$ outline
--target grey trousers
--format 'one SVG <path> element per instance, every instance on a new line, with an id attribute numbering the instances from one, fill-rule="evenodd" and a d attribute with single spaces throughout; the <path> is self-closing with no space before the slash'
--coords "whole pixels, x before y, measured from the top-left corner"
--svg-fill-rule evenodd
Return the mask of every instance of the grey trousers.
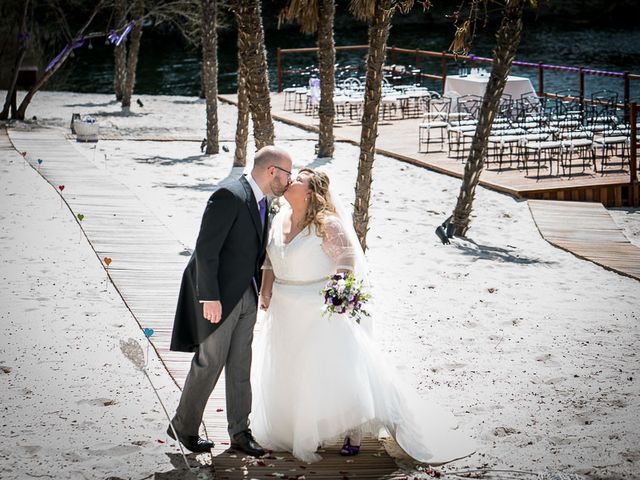
<path id="1" fill-rule="evenodd" d="M 181 435 L 189 436 L 198 434 L 205 407 L 224 366 L 225 368 L 226 398 L 228 429 L 230 437 L 240 432 L 248 429 L 252 398 L 250 379 L 253 331 L 256 320 L 257 307 L 254 289 L 249 287 L 231 313 L 217 330 L 207 337 L 199 346 L 193 357 L 191 365 L 173 421 L 174 427 Z"/>

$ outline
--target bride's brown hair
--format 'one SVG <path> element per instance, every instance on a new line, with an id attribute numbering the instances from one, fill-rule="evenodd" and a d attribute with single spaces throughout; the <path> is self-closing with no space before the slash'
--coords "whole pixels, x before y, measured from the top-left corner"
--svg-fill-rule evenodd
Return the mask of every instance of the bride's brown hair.
<path id="1" fill-rule="evenodd" d="M 325 223 L 327 216 L 336 214 L 336 210 L 330 195 L 329 188 L 330 183 L 328 175 L 326 173 L 308 168 L 301 168 L 298 173 L 308 173 L 309 183 L 309 198 L 306 213 L 303 222 L 303 228 L 314 224 L 316 228 L 316 232 L 318 236 L 324 236 L 325 232 Z"/>

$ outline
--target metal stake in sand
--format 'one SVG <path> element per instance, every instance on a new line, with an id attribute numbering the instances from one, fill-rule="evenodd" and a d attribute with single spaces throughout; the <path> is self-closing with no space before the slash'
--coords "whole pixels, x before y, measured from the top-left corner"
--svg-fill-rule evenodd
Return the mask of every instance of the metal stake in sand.
<path id="1" fill-rule="evenodd" d="M 133 365 L 144 374 L 152 388 L 168 420 L 175 437 L 178 438 L 177 434 L 167 410 L 147 371 L 147 362 L 141 346 L 136 340 L 130 338 L 125 342 L 120 339 L 120 348 L 125 357 L 130 360 Z M 194 473 L 198 472 L 199 468 L 192 468 L 189 464 L 182 446 L 178 440 L 178 445 L 184 461 L 187 468 L 190 472 Z M 145 329 L 145 335 L 147 339 L 150 343 L 149 337 L 153 334 L 153 329 Z M 149 330 L 151 334 L 147 335 L 147 330 Z"/>
<path id="2" fill-rule="evenodd" d="M 65 188 L 65 186 L 63 185 L 59 185 L 58 188 L 60 192 L 60 207 L 62 210 L 63 204 L 62 192 L 63 192 Z"/>
<path id="3" fill-rule="evenodd" d="M 23 168 L 24 168 L 27 161 L 26 157 L 27 155 L 27 151 L 23 151 L 19 153 L 24 157 L 22 158 L 26 161 L 22 163 Z"/>
<path id="4" fill-rule="evenodd" d="M 37 159 L 38 166 L 37 168 L 39 174 L 41 164 L 43 163 L 43 160 L 39 158 L 40 159 Z M 25 154 L 26 156 L 26 152 L 24 152 Z"/>
<path id="5" fill-rule="evenodd" d="M 107 275 L 105 281 L 105 291 L 108 289 L 108 285 L 109 277 L 108 273 L 109 267 L 112 262 L 112 259 L 109 257 L 104 257 L 103 259 L 104 265 L 105 263 Z"/>
<path id="6" fill-rule="evenodd" d="M 79 213 L 76 215 L 81 227 L 82 222 L 84 218 L 84 215 L 80 213 Z M 80 229 L 79 243 L 83 242 L 82 241 L 82 226 Z"/>

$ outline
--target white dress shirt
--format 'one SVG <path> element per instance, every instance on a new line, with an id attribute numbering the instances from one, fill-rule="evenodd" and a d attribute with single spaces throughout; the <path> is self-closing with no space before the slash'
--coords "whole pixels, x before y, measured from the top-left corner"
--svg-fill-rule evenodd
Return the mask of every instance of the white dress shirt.
<path id="1" fill-rule="evenodd" d="M 246 178 L 252 190 L 255 197 L 258 208 L 259 210 L 259 202 L 266 196 L 259 187 L 254 179 L 251 174 L 246 174 Z"/>

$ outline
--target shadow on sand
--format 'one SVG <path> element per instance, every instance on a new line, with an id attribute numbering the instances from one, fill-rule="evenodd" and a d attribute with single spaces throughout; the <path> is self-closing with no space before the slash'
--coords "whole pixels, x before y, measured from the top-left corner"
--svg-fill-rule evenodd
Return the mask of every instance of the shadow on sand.
<path id="1" fill-rule="evenodd" d="M 63 106 L 70 107 L 104 107 L 114 105 L 121 103 L 117 100 L 114 99 L 108 102 L 98 103 L 91 102 L 85 103 L 67 104 Z"/>
<path id="2" fill-rule="evenodd" d="M 517 252 L 516 247 L 505 248 L 479 244 L 468 238 L 461 239 L 464 243 L 455 242 L 455 247 L 466 255 L 476 257 L 477 260 L 486 260 L 525 265 L 531 265 L 535 264 L 544 265 L 555 265 L 557 262 L 544 261 L 538 258 L 532 258 Z"/>
<path id="3" fill-rule="evenodd" d="M 139 163 L 146 164 L 152 164 L 164 166 L 169 166 L 187 163 L 193 163 L 191 162 L 202 163 L 207 157 L 207 155 L 195 155 L 182 158 L 160 156 L 148 157 L 135 157 L 132 159 Z"/>

